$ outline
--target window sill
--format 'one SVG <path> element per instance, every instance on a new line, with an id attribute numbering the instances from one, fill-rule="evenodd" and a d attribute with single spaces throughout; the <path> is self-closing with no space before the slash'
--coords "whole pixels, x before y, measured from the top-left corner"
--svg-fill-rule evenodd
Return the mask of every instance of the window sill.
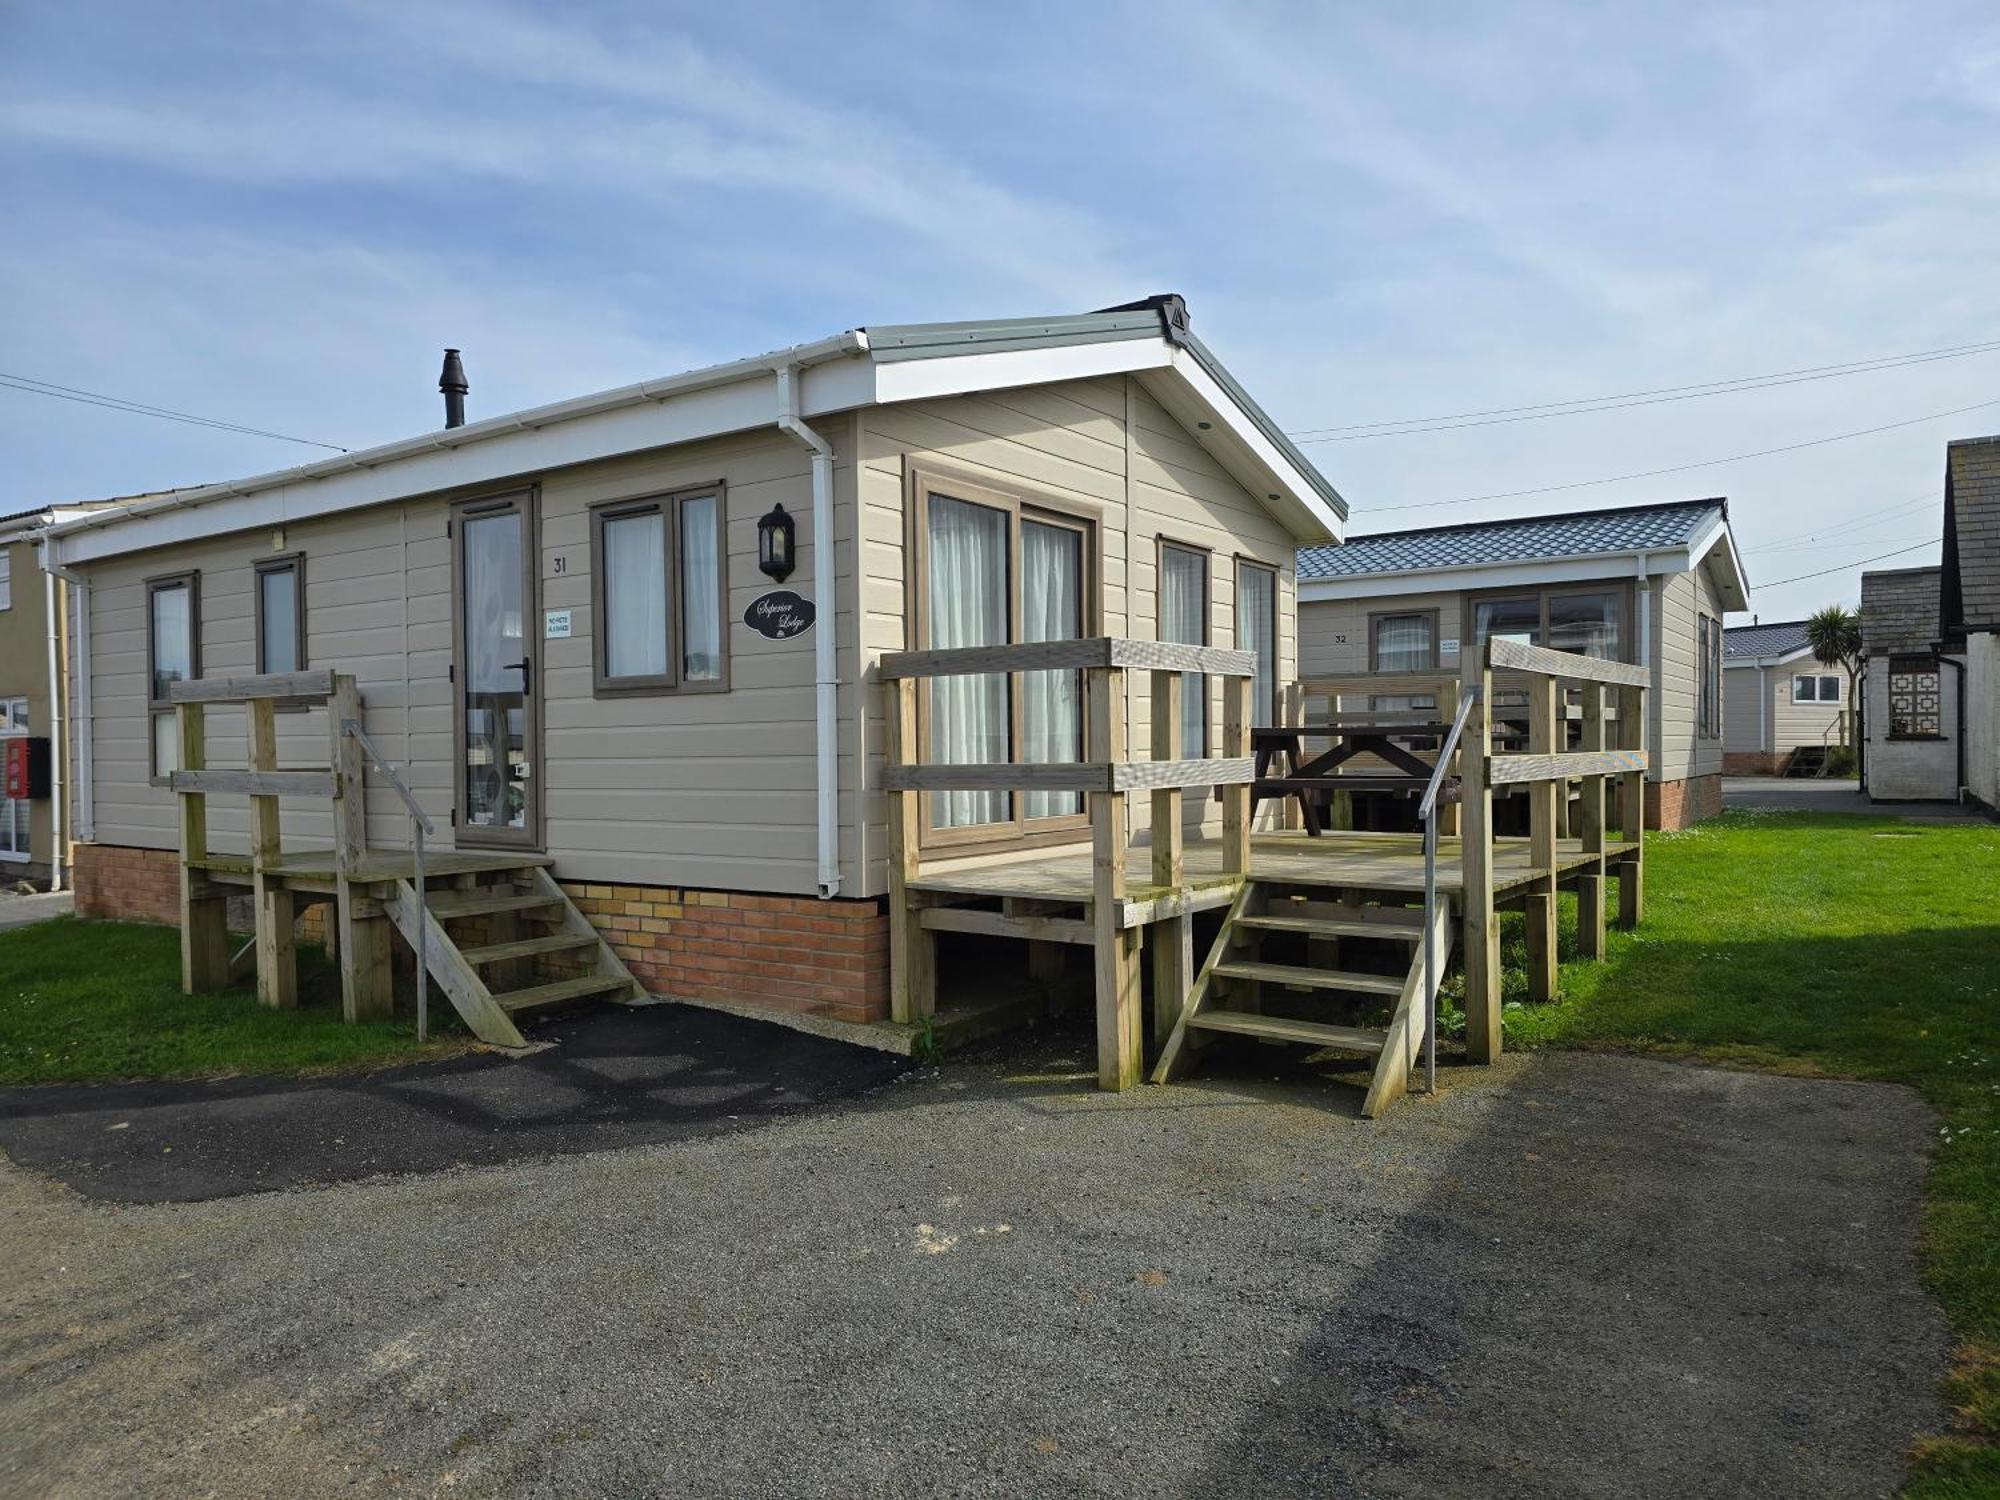
<path id="1" fill-rule="evenodd" d="M 0 851 L 0 863 L 29 864 L 35 860 L 32 852 L 20 852 Z"/>
<path id="2" fill-rule="evenodd" d="M 1948 742 L 1949 737 L 1939 734 L 1892 734 L 1886 737 L 1888 743 L 1944 743 Z"/>

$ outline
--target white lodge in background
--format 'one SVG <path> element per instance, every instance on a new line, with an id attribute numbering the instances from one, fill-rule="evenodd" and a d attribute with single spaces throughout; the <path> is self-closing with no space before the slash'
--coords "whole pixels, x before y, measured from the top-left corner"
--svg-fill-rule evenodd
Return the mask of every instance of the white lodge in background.
<path id="1" fill-rule="evenodd" d="M 1493 634 L 1530 644 L 1652 667 L 1646 825 L 1673 829 L 1720 811 L 1724 749 L 1723 626 L 1725 611 L 1747 609 L 1747 581 L 1728 523 L 1726 500 L 1708 499 L 1372 534 L 1301 551 L 1298 562 L 1301 678 L 1344 678 L 1458 671 L 1461 651 Z M 1368 692 L 1364 680 L 1343 687 L 1343 711 L 1393 711 L 1432 707 L 1431 700 Z M 1526 699 L 1496 689 L 1496 718 Z"/>
<path id="2" fill-rule="evenodd" d="M 740 1001 L 867 1021 L 887 1012 L 886 821 L 879 785 L 884 723 L 870 668 L 884 652 L 1108 634 L 1255 649 L 1259 718 L 1297 669 L 1294 557 L 1299 545 L 1339 539 L 1342 500 L 1192 334 L 1181 299 L 1167 296 L 1099 313 L 1046 319 L 859 329 L 810 345 L 476 423 L 242 482 L 167 493 L 53 527 L 48 550 L 77 606 L 78 895 L 84 912 L 173 920 L 177 873 L 172 682 L 327 667 L 359 678 L 366 727 L 455 848 L 538 850 L 648 990 L 673 996 Z M 1075 673 L 941 679 L 923 714 L 928 758 L 954 761 L 1077 760 L 1082 730 Z M 1087 840 L 1075 793 L 937 793 L 920 835 L 928 859 Z M 280 765 L 325 765 L 324 709 L 279 715 Z M 367 841 L 400 850 L 407 827 L 393 794 L 370 777 Z M 209 712 L 208 766 L 245 765 L 242 713 Z M 328 845 L 332 818 L 319 804 L 284 804 L 286 845 Z M 1186 696 L 1186 744 L 1205 744 L 1219 713 L 1215 684 Z M 245 802 L 208 798 L 219 847 L 246 847 Z M 760 550 L 791 536 L 797 570 L 780 580 L 760 568 Z M 1128 711 L 1137 743 L 1147 732 L 1147 674 L 1133 673 Z"/>
<path id="3" fill-rule="evenodd" d="M 1725 631 L 1725 774 L 1820 773 L 1830 751 L 1849 744 L 1851 674 L 1846 668 L 1819 663 L 1806 639 L 1805 621 L 1734 626 Z"/>

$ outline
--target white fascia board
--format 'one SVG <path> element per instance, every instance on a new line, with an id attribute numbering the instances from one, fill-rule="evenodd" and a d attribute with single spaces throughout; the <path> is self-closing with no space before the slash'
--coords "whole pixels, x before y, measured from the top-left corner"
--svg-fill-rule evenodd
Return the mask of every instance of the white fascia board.
<path id="1" fill-rule="evenodd" d="M 204 537 L 260 529 L 424 495 L 481 488 L 570 465 L 771 426 L 778 410 L 773 371 L 752 365 L 722 383 L 681 385 L 655 396 L 635 396 L 577 416 L 552 407 L 507 420 L 511 425 L 439 430 L 419 445 L 399 444 L 396 452 L 364 453 L 260 481 L 181 492 L 122 512 L 116 524 L 88 525 L 94 511 L 69 528 L 55 527 L 61 562 L 66 566 Z M 868 399 L 870 361 L 844 359 L 800 370 L 801 411 L 808 417 L 851 407 Z"/>
<path id="2" fill-rule="evenodd" d="M 1164 339 L 1139 338 L 1015 350 L 985 351 L 881 361 L 874 365 L 874 401 L 887 404 L 969 394 L 982 391 L 1094 378 L 1163 366 L 1169 362 L 1172 354 Z"/>
<path id="3" fill-rule="evenodd" d="M 1175 349 L 1169 367 L 1140 377 L 1143 385 L 1235 477 L 1284 522 L 1296 540 L 1306 545 L 1344 539 L 1345 520 L 1330 506 L 1309 481 L 1187 349 Z M 1204 433 L 1194 425 L 1204 419 L 1215 425 Z"/>
<path id="4" fill-rule="evenodd" d="M 1789 652 L 1753 658 L 1742 657 L 1731 660 L 1725 659 L 1725 670 L 1737 667 L 1753 667 L 1764 668 L 1781 666 L 1795 662 L 1811 655 L 1812 647 L 1802 646 Z M 1835 668 L 1827 668 L 1828 672 L 1834 672 Z"/>
<path id="5" fill-rule="evenodd" d="M 1698 565 L 1712 554 L 1718 554 L 1718 570 L 1726 608 L 1738 610 L 1748 609 L 1749 585 L 1748 578 L 1726 517 L 1719 514 L 1710 528 L 1690 542 L 1688 552 L 1694 565 Z"/>
<path id="6" fill-rule="evenodd" d="M 1555 559 L 1504 562 L 1299 581 L 1299 603 L 1385 597 L 1410 594 L 1467 590 L 1483 591 L 1577 582 L 1623 582 L 1632 575 L 1631 563 L 1643 556 L 1648 577 L 1687 571 L 1691 565 L 1687 550 L 1676 548 L 1642 552 L 1630 550 Z"/>

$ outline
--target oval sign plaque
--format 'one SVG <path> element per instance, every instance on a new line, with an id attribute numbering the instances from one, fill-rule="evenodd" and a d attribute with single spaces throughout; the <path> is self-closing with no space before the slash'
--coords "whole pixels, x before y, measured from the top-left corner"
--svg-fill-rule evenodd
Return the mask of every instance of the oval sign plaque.
<path id="1" fill-rule="evenodd" d="M 746 625 L 770 639 L 779 640 L 789 639 L 803 634 L 813 626 L 815 619 L 815 607 L 812 601 L 790 590 L 780 589 L 761 594 L 747 606 L 743 618 Z"/>

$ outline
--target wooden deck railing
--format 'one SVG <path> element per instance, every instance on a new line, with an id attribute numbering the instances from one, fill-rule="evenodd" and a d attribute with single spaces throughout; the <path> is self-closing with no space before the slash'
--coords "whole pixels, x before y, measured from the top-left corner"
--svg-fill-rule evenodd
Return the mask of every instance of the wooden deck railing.
<path id="1" fill-rule="evenodd" d="M 332 801 L 336 918 L 328 926 L 341 962 L 344 1015 L 351 1021 L 388 1013 L 389 927 L 352 892 L 349 877 L 366 850 L 361 752 L 342 726 L 360 718 L 360 694 L 353 676 L 322 670 L 230 678 L 200 678 L 172 684 L 168 695 L 176 710 L 180 768 L 169 779 L 179 805 L 183 986 L 190 994 L 227 987 L 234 965 L 227 949 L 226 888 L 209 879 L 207 798 L 216 794 L 240 794 L 250 797 L 249 853 L 255 923 L 255 968 L 259 1001 L 284 1008 L 298 1004 L 293 933 L 300 892 L 278 872 L 283 861 L 280 798 L 323 798 Z M 281 770 L 277 764 L 276 707 L 326 706 L 329 764 L 323 768 Z M 241 706 L 246 716 L 247 758 L 245 769 L 208 769 L 205 710 L 212 706 Z"/>
<path id="2" fill-rule="evenodd" d="M 904 653 L 884 657 L 877 670 L 889 687 L 890 754 L 883 784 L 889 797 L 893 1019 L 921 1023 L 935 1008 L 934 932 L 922 923 L 910 887 L 917 875 L 925 794 L 946 790 L 1007 791 L 1076 790 L 1087 796 L 1092 854 L 1091 926 L 1095 958 L 1100 1083 L 1115 1089 L 1137 1082 L 1142 1063 L 1139 963 L 1141 929 L 1121 925 L 1121 908 L 1127 895 L 1128 795 L 1150 792 L 1151 876 L 1155 886 L 1178 888 L 1186 883 L 1180 790 L 1192 787 L 1223 787 L 1223 868 L 1237 878 L 1249 870 L 1251 756 L 1248 748 L 1254 653 L 1113 637 Z M 1076 762 L 947 764 L 920 762 L 918 683 L 939 676 L 1075 670 L 1084 674 L 1084 758 Z M 1181 742 L 1183 672 L 1219 676 L 1224 687 L 1220 756 L 1188 758 Z M 1156 944 L 1156 991 L 1179 999 L 1186 994 L 1193 970 L 1191 917 L 1183 914 L 1177 932 Z M 1151 672 L 1151 758 L 1129 760 L 1125 674 L 1135 669 Z"/>
<path id="3" fill-rule="evenodd" d="M 1642 906 L 1644 794 L 1649 671 L 1644 667 L 1495 639 L 1465 654 L 1461 685 L 1480 689 L 1460 754 L 1467 1043 L 1473 1062 L 1490 1062 L 1500 1054 L 1501 1026 L 1498 930 L 1493 909 L 1492 788 L 1525 783 L 1529 788 L 1530 863 L 1537 880 L 1525 897 L 1530 997 L 1539 1000 L 1554 998 L 1557 972 L 1557 795 L 1573 777 L 1581 783 L 1580 835 L 1585 853 L 1597 857 L 1577 878 L 1580 954 L 1601 958 L 1605 945 L 1606 781 L 1615 779 L 1619 788 L 1624 852 L 1619 856 L 1620 925 L 1637 925 Z M 1495 756 L 1491 744 L 1491 702 L 1495 670 L 1527 676 L 1528 742 L 1525 753 Z M 1575 688 L 1581 699 L 1581 747 L 1568 752 L 1558 714 L 1564 688 Z M 1615 692 L 1617 747 L 1607 745 L 1607 693 Z"/>

